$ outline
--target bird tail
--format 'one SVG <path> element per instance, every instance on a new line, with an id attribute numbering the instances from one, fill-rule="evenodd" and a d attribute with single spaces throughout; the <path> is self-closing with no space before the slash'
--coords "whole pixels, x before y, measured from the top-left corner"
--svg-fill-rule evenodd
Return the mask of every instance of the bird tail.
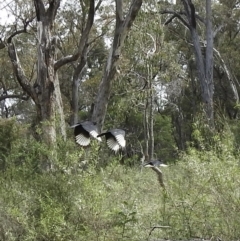
<path id="1" fill-rule="evenodd" d="M 145 167 L 153 167 L 155 165 L 151 164 L 147 163 L 147 164 L 142 165 Z"/>

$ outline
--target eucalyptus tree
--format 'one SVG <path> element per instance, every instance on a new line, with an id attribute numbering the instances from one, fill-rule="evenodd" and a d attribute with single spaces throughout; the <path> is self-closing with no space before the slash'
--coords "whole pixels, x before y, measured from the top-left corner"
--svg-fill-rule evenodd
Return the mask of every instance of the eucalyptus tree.
<path id="1" fill-rule="evenodd" d="M 238 116 L 239 108 L 238 109 L 240 85 L 239 82 L 240 74 L 239 70 L 240 62 L 238 57 L 240 50 L 239 43 L 240 39 L 239 34 L 239 1 L 230 1 L 222 0 L 215 4 L 213 9 L 214 13 L 213 15 L 215 28 L 214 35 L 214 41 L 215 43 L 214 54 L 216 62 L 214 68 L 216 85 L 215 83 L 215 89 L 216 97 L 218 101 L 216 106 L 219 112 L 231 119 L 235 119 L 239 117 Z"/>
<path id="2" fill-rule="evenodd" d="M 121 60 L 118 66 L 118 71 L 115 82 L 113 84 L 112 94 L 110 95 L 111 101 L 109 101 L 110 117 L 118 116 L 118 122 L 126 124 L 130 131 L 135 133 L 135 137 L 131 136 L 131 140 L 132 150 L 139 150 L 139 141 L 144 147 L 143 152 L 147 159 L 155 153 L 161 154 L 165 154 L 163 148 L 158 147 L 165 147 L 169 148 L 175 142 L 171 141 L 165 141 L 161 132 L 165 132 L 168 127 L 167 135 L 171 136 L 171 119 L 167 117 L 162 123 L 165 125 L 158 124 L 162 121 L 160 114 L 164 109 L 167 101 L 171 102 L 170 96 L 174 96 L 169 92 L 173 89 L 171 83 L 180 82 L 179 77 L 183 75 L 183 71 L 181 71 L 181 66 L 178 64 L 179 58 L 175 56 L 179 53 L 172 43 L 168 43 L 164 41 L 164 28 L 162 24 L 162 17 L 158 15 L 154 15 L 155 22 L 148 21 L 152 16 L 152 9 L 157 9 L 161 6 L 155 1 L 148 1 L 143 4 L 137 19 L 135 21 L 131 31 L 122 50 Z M 165 121 L 167 118 L 169 122 Z"/>
<path id="3" fill-rule="evenodd" d="M 12 63 L 14 73 L 19 84 L 23 90 L 34 102 L 36 108 L 38 123 L 41 123 L 42 137 L 45 143 L 51 146 L 55 144 L 56 140 L 56 114 L 60 115 L 60 127 L 63 138 L 65 136 L 65 122 L 58 76 L 57 71 L 63 66 L 79 59 L 83 54 L 88 43 L 88 36 L 94 21 L 95 9 L 95 0 L 80 2 L 89 10 L 85 12 L 85 24 L 82 25 L 83 31 L 78 40 L 78 45 L 73 54 L 64 55 L 60 55 L 58 49 L 60 49 L 60 42 L 56 34 L 58 23 L 56 20 L 57 13 L 59 9 L 61 0 L 54 0 L 46 2 L 41 0 L 35 0 L 25 3 L 26 8 L 23 8 L 22 3 L 17 1 L 15 3 L 19 10 L 16 14 L 16 21 L 11 29 L 6 35 L 4 43 L 8 51 L 9 56 Z M 37 59 L 32 76 L 26 75 L 26 70 L 23 66 L 23 56 L 20 60 L 18 50 L 18 44 L 23 35 L 27 36 L 30 33 L 35 36 L 35 46 L 32 46 L 35 52 L 35 58 Z"/>
<path id="4" fill-rule="evenodd" d="M 194 3 L 190 0 L 180 0 L 185 11 L 174 11 L 171 9 L 166 9 L 161 11 L 162 14 L 171 14 L 172 16 L 167 20 L 165 24 L 170 24 L 176 17 L 189 31 L 191 36 L 195 59 L 197 68 L 198 78 L 201 88 L 202 101 L 204 106 L 204 110 L 206 114 L 206 118 L 208 123 L 211 128 L 214 128 L 214 116 L 213 97 L 214 93 L 213 74 L 213 38 L 212 15 L 212 0 L 205 0 L 205 18 L 200 17 L 197 13 L 198 9 L 195 9 Z M 204 23 L 206 36 L 204 41 L 201 41 L 199 34 L 198 25 L 198 21 L 200 21 L 200 24 Z"/>
<path id="5" fill-rule="evenodd" d="M 97 123 L 99 129 L 101 129 L 103 125 L 107 110 L 108 103 L 110 95 L 111 85 L 116 73 L 119 60 L 125 40 L 129 31 L 132 26 L 134 21 L 137 16 L 142 4 L 142 0 L 132 0 L 129 4 L 129 8 L 124 14 L 124 5 L 122 0 L 115 0 L 115 24 L 114 35 L 111 48 L 109 52 L 108 59 L 107 59 L 102 78 L 99 86 L 99 90 L 97 94 L 95 102 L 93 111 L 92 120 Z"/>
<path id="6" fill-rule="evenodd" d="M 96 6 L 92 5 L 95 9 L 90 9 L 88 1 L 80 1 L 80 6 L 79 10 L 76 10 L 76 6 L 78 3 L 78 1 L 69 3 L 66 3 L 67 9 L 63 13 L 66 17 L 68 23 L 69 29 L 67 37 L 68 39 L 72 38 L 71 43 L 74 45 L 79 46 L 81 54 L 77 61 L 71 64 L 73 68 L 73 72 L 71 78 L 71 104 L 70 102 L 72 115 L 71 116 L 71 123 L 78 123 L 79 107 L 79 97 L 80 84 L 86 77 L 86 70 L 88 66 L 89 51 L 93 48 L 95 43 L 97 39 L 101 37 L 101 33 L 96 32 L 96 24 L 94 27 L 93 19 L 95 14 L 99 15 L 98 11 L 103 1 L 101 0 L 97 2 Z M 61 34 L 59 37 L 63 42 L 66 36 L 61 37 Z M 67 52 L 65 46 L 62 46 L 67 55 Z M 93 28 L 92 34 L 89 32 Z M 79 36 L 81 36 L 80 40 L 78 40 Z M 100 26 L 102 27 L 102 23 Z"/>

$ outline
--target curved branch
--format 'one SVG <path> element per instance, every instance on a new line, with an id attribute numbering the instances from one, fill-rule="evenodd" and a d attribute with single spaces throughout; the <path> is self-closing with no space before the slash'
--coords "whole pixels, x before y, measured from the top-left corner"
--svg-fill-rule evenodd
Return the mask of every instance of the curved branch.
<path id="1" fill-rule="evenodd" d="M 32 18 L 25 22 L 24 23 L 23 29 L 15 31 L 15 32 L 10 35 L 7 39 L 7 43 L 11 43 L 13 37 L 22 33 L 26 33 L 27 32 L 27 28 L 30 23 L 35 19 L 35 16 L 33 17 Z"/>
<path id="2" fill-rule="evenodd" d="M 30 85 L 28 80 L 20 63 L 18 57 L 13 40 L 12 42 L 8 44 L 8 54 L 12 63 L 13 69 L 14 72 L 18 82 L 24 91 L 26 91 L 27 94 L 32 97 L 33 101 L 36 103 L 38 103 L 38 98 L 36 93 L 34 90 L 33 86 Z"/>
<path id="3" fill-rule="evenodd" d="M 182 12 L 176 12 L 172 10 L 164 10 L 159 12 L 161 13 L 159 14 L 171 14 L 174 16 L 170 16 L 172 17 L 163 24 L 166 25 L 170 23 L 174 18 L 178 18 L 183 24 L 184 25 L 189 28 L 190 28 L 189 24 L 187 22 L 181 15 L 185 15 L 186 17 L 186 13 Z"/>
<path id="4" fill-rule="evenodd" d="M 15 98 L 23 100 L 28 100 L 29 98 L 29 96 L 27 96 L 23 94 L 24 95 L 11 94 L 10 95 L 6 95 L 0 96 L 0 101 L 10 98 L 13 98 L 11 99 Z"/>
<path id="5" fill-rule="evenodd" d="M 172 16 L 163 24 L 166 25 L 172 22 L 174 18 L 178 18 L 183 24 L 189 28 L 189 24 L 187 22 L 182 16 L 182 15 L 187 16 L 186 12 L 182 11 L 178 11 L 178 12 L 171 10 L 167 9 L 159 12 L 161 13 L 159 14 L 172 14 Z M 197 19 L 204 24 L 206 24 L 206 21 L 201 17 L 195 13 L 195 15 L 194 13 L 196 19 Z"/>
<path id="6" fill-rule="evenodd" d="M 152 39 L 153 43 L 153 50 L 150 50 L 146 53 L 147 57 L 148 58 L 155 53 L 156 53 L 157 48 L 156 43 L 156 41 L 152 35 L 148 33 L 145 33 Z"/>
<path id="7" fill-rule="evenodd" d="M 72 62 L 76 61 L 80 56 L 80 53 L 79 52 L 73 55 L 70 55 L 63 57 L 55 62 L 54 67 L 55 71 L 57 70 L 64 65 L 69 63 Z"/>
<path id="8" fill-rule="evenodd" d="M 88 47 L 87 44 L 88 39 L 90 31 L 92 27 L 94 21 L 95 9 L 95 5 L 94 0 L 91 0 L 89 9 L 88 13 L 88 17 L 86 25 L 79 42 L 79 45 L 77 53 L 74 54 L 69 56 L 64 57 L 55 62 L 54 67 L 55 71 L 59 69 L 62 66 L 66 64 L 77 60 L 82 54 L 85 48 Z"/>

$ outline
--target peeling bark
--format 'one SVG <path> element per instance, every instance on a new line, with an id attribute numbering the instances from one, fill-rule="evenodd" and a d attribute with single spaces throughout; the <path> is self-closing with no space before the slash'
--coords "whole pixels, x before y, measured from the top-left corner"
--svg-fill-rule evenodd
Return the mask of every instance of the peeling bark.
<path id="1" fill-rule="evenodd" d="M 38 39 L 38 52 L 37 75 L 37 82 L 40 88 L 40 92 L 38 96 L 41 108 L 41 122 L 45 122 L 42 127 L 43 133 L 44 141 L 50 145 L 54 145 L 56 141 L 55 118 L 55 96 L 54 92 L 55 88 L 55 84 L 54 57 L 55 57 L 54 46 L 51 45 L 51 32 L 50 23 L 42 22 L 41 21 L 37 23 Z"/>

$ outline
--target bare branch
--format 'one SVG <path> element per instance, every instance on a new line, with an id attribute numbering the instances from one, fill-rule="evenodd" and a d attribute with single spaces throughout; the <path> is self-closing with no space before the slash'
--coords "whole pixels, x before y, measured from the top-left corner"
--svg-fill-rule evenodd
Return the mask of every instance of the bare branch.
<path id="1" fill-rule="evenodd" d="M 153 227 L 152 227 L 149 233 L 149 236 L 151 236 L 151 234 L 154 230 L 158 228 L 162 229 L 171 228 L 170 226 L 155 226 Z"/>
<path id="2" fill-rule="evenodd" d="M 164 25 L 166 25 L 170 23 L 174 18 L 178 18 L 182 24 L 188 28 L 189 30 L 190 26 L 180 15 L 175 14 L 175 15 L 172 16 L 169 20 L 164 23 Z"/>
<path id="3" fill-rule="evenodd" d="M 92 46 L 91 45 L 94 43 L 100 38 L 104 36 L 106 32 L 105 31 L 103 32 L 99 35 L 94 38 L 90 41 L 89 40 L 88 45 L 89 47 L 90 45 L 92 49 Z"/>
<path id="4" fill-rule="evenodd" d="M 214 53 L 215 55 L 219 60 L 221 64 L 221 65 L 225 72 L 227 76 L 227 78 L 229 82 L 231 87 L 234 94 L 234 97 L 237 103 L 239 102 L 239 97 L 237 87 L 234 82 L 234 78 L 231 73 L 226 64 L 224 60 L 221 56 L 220 52 L 217 49 L 213 48 Z M 238 83 L 237 80 L 236 82 Z"/>
<path id="5" fill-rule="evenodd" d="M 152 39 L 153 43 L 153 49 L 148 51 L 147 54 L 146 52 L 147 58 L 148 58 L 156 53 L 157 48 L 156 41 L 153 36 L 149 33 L 145 33 Z"/>
<path id="6" fill-rule="evenodd" d="M 4 95 L 0 96 L 0 101 L 10 98 L 13 98 L 11 99 L 15 98 L 23 100 L 28 100 L 29 98 L 30 97 L 23 94 L 21 95 L 13 94 L 9 94 L 11 95 Z"/>
<path id="7" fill-rule="evenodd" d="M 11 41 L 12 42 L 8 44 L 8 54 L 12 63 L 14 72 L 18 82 L 24 91 L 30 96 L 31 96 L 35 103 L 38 103 L 38 99 L 33 87 L 30 85 L 28 80 L 22 68 L 18 58 L 14 43 Z"/>
<path id="8" fill-rule="evenodd" d="M 177 12 L 173 10 L 168 9 L 160 11 L 160 14 L 172 14 L 172 16 L 163 24 L 166 25 L 170 23 L 171 23 L 174 18 L 178 18 L 183 24 L 189 28 L 189 23 L 181 16 L 184 15 L 182 16 L 187 16 L 186 12 L 182 11 L 179 11 Z M 195 15 L 196 19 L 197 19 L 204 24 L 206 24 L 206 21 L 201 17 L 195 13 Z"/>
<path id="9" fill-rule="evenodd" d="M 7 38 L 7 43 L 11 43 L 13 37 L 22 33 L 26 33 L 27 32 L 27 28 L 30 23 L 34 20 L 35 16 L 33 17 L 24 23 L 23 29 L 19 30 L 17 30 L 13 33 Z"/>
<path id="10" fill-rule="evenodd" d="M 79 42 L 78 52 L 72 55 L 66 56 L 56 61 L 54 67 L 55 71 L 59 69 L 62 66 L 70 62 L 76 61 L 82 54 L 84 50 L 84 48 L 88 47 L 87 44 L 89 34 L 93 24 L 94 20 L 95 11 L 94 0 L 91 0 L 89 9 L 88 14 L 87 24 L 86 25 Z"/>
<path id="11" fill-rule="evenodd" d="M 95 12 L 98 10 L 101 5 L 101 4 L 103 0 L 99 0 L 99 1 L 96 6 L 95 8 Z"/>
<path id="12" fill-rule="evenodd" d="M 170 23 L 174 18 L 178 18 L 183 24 L 189 28 L 190 28 L 190 27 L 186 20 L 183 19 L 181 15 L 186 15 L 186 13 L 182 12 L 176 12 L 172 10 L 164 10 L 159 12 L 162 14 L 173 14 L 173 16 L 170 16 L 172 17 L 163 24 L 166 25 Z"/>
<path id="13" fill-rule="evenodd" d="M 68 63 L 76 61 L 79 57 L 80 55 L 81 54 L 77 53 L 73 55 L 69 55 L 64 57 L 60 59 L 55 62 L 54 67 L 55 71 L 57 70 L 64 65 Z"/>

